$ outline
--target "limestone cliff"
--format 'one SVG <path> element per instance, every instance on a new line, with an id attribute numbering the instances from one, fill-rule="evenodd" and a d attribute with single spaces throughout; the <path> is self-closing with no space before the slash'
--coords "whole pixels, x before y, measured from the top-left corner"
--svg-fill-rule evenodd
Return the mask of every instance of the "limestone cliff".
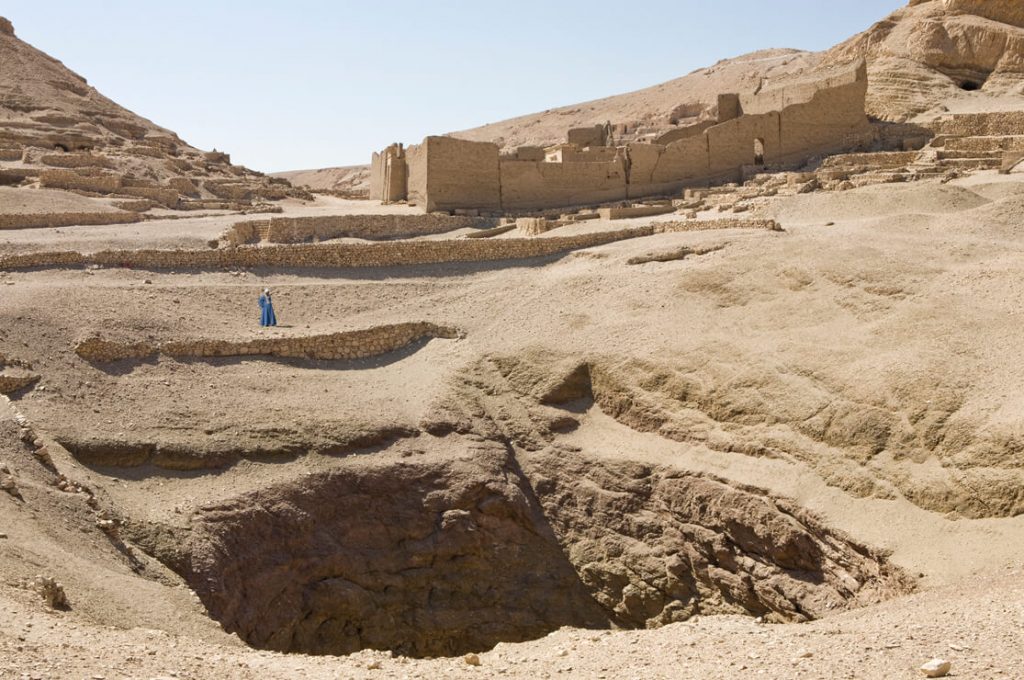
<path id="1" fill-rule="evenodd" d="M 167 207 L 177 207 L 178 200 L 217 199 L 237 201 L 284 198 L 291 190 L 286 180 L 270 180 L 253 171 L 231 164 L 228 154 L 197 150 L 174 133 L 128 110 L 97 91 L 86 80 L 59 61 L 18 38 L 10 21 L 0 16 L 0 162 L 0 183 L 28 186 L 40 180 L 44 187 L 121 195 L 129 198 L 148 199 Z"/>

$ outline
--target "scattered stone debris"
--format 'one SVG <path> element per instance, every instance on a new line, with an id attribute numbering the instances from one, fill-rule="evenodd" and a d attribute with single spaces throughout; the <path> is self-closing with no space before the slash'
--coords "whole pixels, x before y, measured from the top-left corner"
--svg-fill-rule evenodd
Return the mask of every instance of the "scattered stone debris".
<path id="1" fill-rule="evenodd" d="M 70 603 L 64 590 L 62 585 L 53 578 L 41 575 L 36 575 L 28 586 L 41 596 L 44 602 L 50 609 L 59 610 L 65 610 L 70 609 Z"/>
<path id="2" fill-rule="evenodd" d="M 467 653 L 463 658 L 466 664 L 473 666 L 481 666 L 482 662 L 478 654 L 472 653 Z"/>
<path id="3" fill-rule="evenodd" d="M 920 667 L 920 671 L 928 678 L 935 678 L 944 677 L 948 675 L 951 669 L 951 664 L 949 661 L 937 658 L 934 658 Z"/>
<path id="4" fill-rule="evenodd" d="M 0 464 L 0 491 L 3 491 L 20 501 L 24 500 L 18 488 L 14 477 L 9 468 L 6 464 Z"/>

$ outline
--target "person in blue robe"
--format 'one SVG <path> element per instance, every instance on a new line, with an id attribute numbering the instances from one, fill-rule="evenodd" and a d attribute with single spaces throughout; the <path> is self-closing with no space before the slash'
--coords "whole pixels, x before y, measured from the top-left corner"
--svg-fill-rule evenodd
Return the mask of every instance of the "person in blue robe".
<path id="1" fill-rule="evenodd" d="M 273 308 L 272 297 L 269 288 L 265 288 L 259 299 L 259 304 L 261 311 L 260 325 L 264 327 L 277 326 L 276 316 Z"/>

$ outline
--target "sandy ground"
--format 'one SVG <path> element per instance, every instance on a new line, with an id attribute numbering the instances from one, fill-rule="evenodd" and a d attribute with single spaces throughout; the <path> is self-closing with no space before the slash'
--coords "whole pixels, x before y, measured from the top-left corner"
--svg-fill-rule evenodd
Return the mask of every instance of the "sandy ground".
<path id="1" fill-rule="evenodd" d="M 49 270 L 0 274 L 0 353 L 29 363 L 43 377 L 37 389 L 16 395 L 14 406 L 49 440 L 163 443 L 207 454 L 228 450 L 254 455 L 225 470 L 176 471 L 85 466 L 54 445 L 57 468 L 133 519 L 187 523 L 190 512 L 265 485 L 349 463 L 316 451 L 393 426 L 416 428 L 480 358 L 550 352 L 614 370 L 630 365 L 695 378 L 687 408 L 715 416 L 704 441 L 678 436 L 667 430 L 641 431 L 591 405 L 559 442 L 599 459 L 629 460 L 714 475 L 790 497 L 835 528 L 884 551 L 917 582 L 918 593 L 801 625 L 761 625 L 742 617 L 710 617 L 649 631 L 561 630 L 533 643 L 501 644 L 473 666 L 460 659 L 410 660 L 370 651 L 344 658 L 287 656 L 251 650 L 219 629 L 176 575 L 135 550 L 140 568 L 99 536 L 80 494 L 58 494 L 11 451 L 3 451 L 24 489 L 26 504 L 0 505 L 0 677 L 639 677 L 910 678 L 933 655 L 951 659 L 956 678 L 1023 678 L 1024 524 L 1013 502 L 1020 459 L 1013 444 L 1021 430 L 1019 332 L 1024 306 L 1022 229 L 1024 178 L 979 174 L 948 185 L 917 183 L 775 199 L 768 207 L 786 231 L 733 230 L 658 235 L 542 260 L 353 271 L 140 272 L 120 270 Z M 105 368 L 74 356 L 73 343 L 95 332 L 128 340 L 303 335 L 414 320 L 456 325 L 465 335 L 458 340 L 433 340 L 390 355 L 352 363 L 254 359 L 181 362 L 163 359 Z M 237 217 L 3 233 L 17 248 L 152 246 L 206 241 Z M 864 411 L 899 414 L 878 452 L 865 447 L 878 428 L 846 423 L 840 410 L 822 436 L 811 442 L 801 423 L 822 391 L 831 404 L 858 403 Z M 54 574 L 73 601 L 71 612 L 49 612 L 19 581 L 36 573 Z M 274 287 L 282 326 L 270 332 L 256 327 L 255 295 L 263 285 Z M 365 204 L 320 198 L 314 206 L 289 206 L 288 214 L 359 212 Z M 686 247 L 709 249 L 708 254 L 631 266 L 628 259 Z M 387 442 L 359 452 L 370 457 L 400 456 L 404 443 Z M 747 444 L 768 442 L 774 455 L 749 455 Z M 638 377 L 628 388 L 654 390 L 660 381 Z M 938 412 L 939 440 L 920 431 Z M 612 227 L 590 222 L 555 232 Z"/>

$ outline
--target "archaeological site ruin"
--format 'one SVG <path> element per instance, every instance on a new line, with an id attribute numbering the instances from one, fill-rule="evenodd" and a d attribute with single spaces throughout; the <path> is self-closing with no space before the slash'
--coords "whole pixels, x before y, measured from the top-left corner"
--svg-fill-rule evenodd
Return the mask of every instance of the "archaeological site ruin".
<path id="1" fill-rule="evenodd" d="M 899 679 L 919 677 L 1024 678 L 1024 2 L 1016 0 L 888 0 L 892 14 L 871 17 L 866 3 L 775 3 L 733 0 L 685 5 L 686 23 L 650 6 L 619 21 L 624 8 L 599 3 L 571 29 L 540 30 L 518 5 L 504 8 L 523 26 L 482 21 L 483 4 L 365 6 L 392 60 L 338 36 L 357 29 L 359 12 L 322 2 L 315 14 L 281 3 L 252 3 L 244 14 L 169 31 L 159 11 L 191 17 L 226 11 L 226 3 L 140 4 L 128 18 L 161 29 L 119 30 L 126 17 L 66 1 L 5 7 L 15 22 L 0 18 L 0 680 L 272 678 Z M 657 86 L 451 131 L 429 129 L 422 107 L 436 103 L 445 121 L 465 120 L 451 112 L 495 102 L 522 114 L 522 93 L 502 80 L 501 98 L 476 97 L 466 74 L 435 69 L 425 52 L 411 53 L 410 34 L 444 54 L 512 60 L 517 69 L 535 40 L 562 41 L 537 53 L 581 64 L 588 50 L 617 45 L 696 45 L 695 31 L 740 33 L 734 12 L 766 17 L 750 50 L 775 42 L 773 28 L 826 12 L 851 25 L 820 52 L 775 47 L 712 63 Z M 174 100 L 223 125 L 216 149 L 166 108 L 138 115 L 104 95 L 75 69 L 82 53 L 101 46 L 148 79 L 138 89 Z M 220 139 L 235 129 L 261 131 L 253 147 L 296 152 L 296 167 L 251 169 L 231 159 L 247 159 L 244 137 Z M 357 162 L 371 147 L 410 136 L 373 154 L 369 164 L 316 167 L 329 141 L 356 141 L 356 162 L 330 148 L 328 163 Z M 343 95 L 345 106 L 299 106 L 301 86 L 314 96 Z M 206 79 L 211 88 L 169 87 L 156 74 Z M 429 71 L 435 102 L 416 97 L 416 68 Z M 232 55 L 229 61 L 201 48 L 204 38 Z M 474 54 L 472 36 L 501 37 Z M 602 17 L 615 17 L 613 31 L 590 29 Z M 379 114 L 375 132 L 352 122 Z M 226 113 L 231 96 L 249 119 Z M 616 74 L 651 83 L 651 72 Z"/>
<path id="2" fill-rule="evenodd" d="M 568 130 L 566 143 L 546 148 L 522 146 L 504 155 L 497 144 L 432 136 L 415 146 L 392 145 L 371 157 L 370 198 L 387 203 L 406 201 L 427 211 L 476 211 L 495 214 L 589 205 L 679 193 L 684 187 L 741 182 L 760 171 L 799 168 L 813 158 L 870 146 L 874 137 L 864 109 L 868 86 L 866 64 L 862 61 L 824 79 L 742 96 L 734 93 L 718 95 L 717 119 L 674 128 L 650 140 L 616 143 L 616 132 L 610 124 Z"/>

